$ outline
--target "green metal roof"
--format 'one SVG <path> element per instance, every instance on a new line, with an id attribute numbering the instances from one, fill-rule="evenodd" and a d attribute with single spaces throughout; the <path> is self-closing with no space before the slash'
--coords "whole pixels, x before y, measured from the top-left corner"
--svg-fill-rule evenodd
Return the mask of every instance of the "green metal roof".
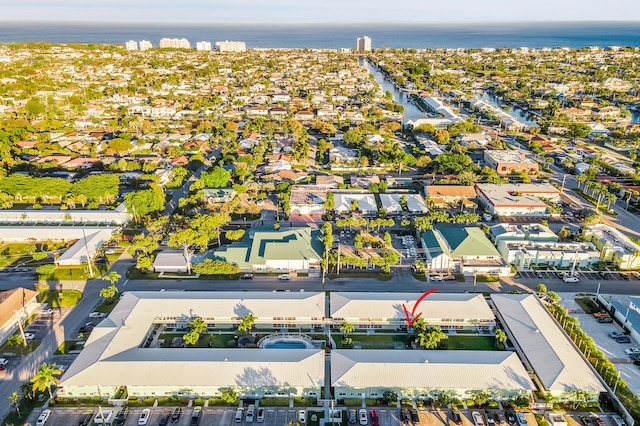
<path id="1" fill-rule="evenodd" d="M 231 244 L 214 252 L 215 258 L 221 258 L 242 267 L 247 267 L 264 264 L 266 260 L 282 260 L 321 259 L 321 254 L 323 250 L 323 244 L 320 230 L 313 230 L 309 228 L 295 228 L 277 231 L 255 228 L 247 231 L 242 240 Z"/>
<path id="2" fill-rule="evenodd" d="M 500 256 L 499 253 L 481 229 L 474 227 L 438 227 L 424 233 L 422 237 L 430 253 L 434 257 L 444 253 L 452 257 L 467 256 Z"/>

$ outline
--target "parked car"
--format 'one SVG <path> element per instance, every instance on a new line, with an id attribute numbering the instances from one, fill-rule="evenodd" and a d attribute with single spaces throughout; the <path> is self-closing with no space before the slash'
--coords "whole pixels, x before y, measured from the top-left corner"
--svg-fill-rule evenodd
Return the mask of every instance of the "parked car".
<path id="1" fill-rule="evenodd" d="M 378 414 L 376 410 L 371 410 L 370 413 L 371 418 L 371 422 L 372 426 L 379 426 L 379 419 Z"/>
<path id="2" fill-rule="evenodd" d="M 241 279 L 245 280 L 248 279 L 249 279 L 249 280 L 254 278 L 253 274 L 248 273 L 243 275 L 242 274 Z"/>
<path id="3" fill-rule="evenodd" d="M 496 412 L 495 414 L 495 418 L 496 424 L 501 425 L 506 425 L 507 422 L 505 417 L 503 413 L 501 412 Z"/>
<path id="4" fill-rule="evenodd" d="M 38 417 L 36 421 L 36 426 L 44 426 L 46 423 L 51 414 L 51 410 L 49 409 L 45 409 Z"/>
<path id="5" fill-rule="evenodd" d="M 610 316 L 608 312 L 599 311 L 599 312 L 592 313 L 594 314 L 592 315 L 596 318 L 608 317 Z"/>
<path id="6" fill-rule="evenodd" d="M 638 354 L 640 353 L 640 349 L 636 347 L 631 347 L 633 348 L 628 348 L 624 350 L 625 354 L 630 355 L 634 354 Z"/>
<path id="7" fill-rule="evenodd" d="M 626 426 L 626 423 L 622 417 L 617 414 L 613 414 L 610 416 L 613 421 L 615 426 Z"/>
<path id="8" fill-rule="evenodd" d="M 629 274 L 620 274 L 623 279 L 626 280 L 630 280 L 631 278 Z"/>
<path id="9" fill-rule="evenodd" d="M 473 411 L 472 414 L 472 418 L 475 426 L 485 426 L 484 418 L 481 413 L 477 411 Z"/>
<path id="10" fill-rule="evenodd" d="M 245 420 L 246 423 L 253 423 L 254 418 L 255 408 L 254 404 L 250 404 L 247 409 L 246 411 Z"/>
<path id="11" fill-rule="evenodd" d="M 359 409 L 358 412 L 359 424 L 362 425 L 367 425 L 368 423 L 368 418 L 366 409 Z"/>
<path id="12" fill-rule="evenodd" d="M 97 319 L 101 319 L 107 316 L 105 315 L 107 314 L 100 312 L 93 312 L 89 314 L 89 318 Z"/>
<path id="13" fill-rule="evenodd" d="M 35 335 L 32 333 L 24 333 L 24 335 L 25 339 L 30 341 L 35 339 Z"/>
<path id="14" fill-rule="evenodd" d="M 583 426 L 591 426 L 592 424 L 591 420 L 587 416 L 583 415 L 580 415 L 579 418 L 580 421 Z"/>
<path id="15" fill-rule="evenodd" d="M 415 408 L 411 410 L 411 419 L 413 423 L 418 424 L 420 420 L 419 419 L 419 414 L 417 410 Z"/>
<path id="16" fill-rule="evenodd" d="M 48 304 L 43 304 L 38 312 L 39 315 L 52 315 L 54 311 L 53 310 Z"/>
<path id="17" fill-rule="evenodd" d="M 615 338 L 616 342 L 619 343 L 631 343 L 631 338 L 627 335 L 623 335 Z"/>
<path id="18" fill-rule="evenodd" d="M 610 339 L 614 339 L 617 337 L 624 336 L 624 332 L 620 331 L 610 331 L 608 335 Z"/>
<path id="19" fill-rule="evenodd" d="M 306 411 L 303 409 L 302 409 L 298 411 L 298 422 L 305 424 L 306 422 Z"/>
<path id="20" fill-rule="evenodd" d="M 138 425 L 142 426 L 147 424 L 150 414 L 150 410 L 149 408 L 144 408 L 139 416 Z"/>
<path id="21" fill-rule="evenodd" d="M 87 426 L 91 420 L 94 414 L 92 410 L 87 410 L 80 417 L 78 425 L 81 426 Z"/>
<path id="22" fill-rule="evenodd" d="M 2 371 L 6 370 L 6 368 L 9 362 L 8 360 L 4 358 L 0 358 L 0 371 Z"/>
<path id="23" fill-rule="evenodd" d="M 182 409 L 181 407 L 177 407 L 175 408 L 174 408 L 171 414 L 171 423 L 178 423 L 180 419 L 182 413 Z"/>
<path id="24" fill-rule="evenodd" d="M 161 417 L 158 424 L 160 425 L 158 426 L 166 426 L 169 424 L 170 416 L 171 418 L 170 414 L 166 414 Z"/>
<path id="25" fill-rule="evenodd" d="M 579 278 L 575 276 L 564 276 L 563 279 L 564 282 L 567 283 L 577 283 L 579 282 Z"/>
<path id="26" fill-rule="evenodd" d="M 511 411 L 509 411 L 505 414 L 507 415 L 507 420 L 510 425 L 515 425 L 517 422 L 516 415 L 515 417 L 515 412 Z"/>
<path id="27" fill-rule="evenodd" d="M 519 425 L 522 426 L 527 426 L 528 424 L 528 423 L 523 413 L 521 412 L 516 412 L 516 417 Z"/>
<path id="28" fill-rule="evenodd" d="M 242 422 L 244 412 L 244 408 L 242 407 L 238 407 L 236 410 L 234 422 L 238 423 Z"/>
<path id="29" fill-rule="evenodd" d="M 604 317 L 602 318 L 598 318 L 597 321 L 599 323 L 613 323 L 613 318 L 609 317 Z"/>
<path id="30" fill-rule="evenodd" d="M 84 333 L 91 332 L 94 328 L 94 326 L 88 326 L 84 325 L 86 326 L 82 326 L 79 330 L 80 333 Z"/>
<path id="31" fill-rule="evenodd" d="M 596 426 L 605 426 L 605 421 L 595 414 L 592 414 L 591 418 L 592 418 Z"/>
<path id="32" fill-rule="evenodd" d="M 121 409 L 116 416 L 115 421 L 116 426 L 124 426 L 124 425 L 126 422 L 127 414 L 127 410 L 125 409 Z"/>
<path id="33" fill-rule="evenodd" d="M 290 280 L 290 275 L 288 274 L 282 274 L 278 276 L 278 279 L 281 280 Z"/>
<path id="34" fill-rule="evenodd" d="M 259 407 L 257 411 L 256 420 L 258 422 L 263 422 L 265 418 L 265 410 L 263 407 Z"/>
<path id="35" fill-rule="evenodd" d="M 193 411 L 191 415 L 190 426 L 195 426 L 199 424 L 201 417 L 202 407 L 198 406 L 196 406 Z"/>
<path id="36" fill-rule="evenodd" d="M 349 423 L 355 424 L 357 421 L 357 414 L 355 409 L 352 409 L 348 411 L 348 419 Z"/>
<path id="37" fill-rule="evenodd" d="M 453 422 L 457 425 L 461 425 L 462 423 L 462 418 L 458 409 L 456 408 L 451 411 L 451 417 Z"/>

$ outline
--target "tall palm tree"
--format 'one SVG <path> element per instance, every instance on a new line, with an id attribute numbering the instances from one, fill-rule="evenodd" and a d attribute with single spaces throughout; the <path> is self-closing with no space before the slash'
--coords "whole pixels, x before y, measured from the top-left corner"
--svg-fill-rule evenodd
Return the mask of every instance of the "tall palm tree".
<path id="1" fill-rule="evenodd" d="M 238 331 L 244 332 L 248 332 L 253 328 L 255 324 L 256 318 L 253 314 L 249 314 L 243 317 L 242 316 L 241 322 L 238 326 Z"/>
<path id="2" fill-rule="evenodd" d="M 205 322 L 200 318 L 197 317 L 190 323 L 191 331 L 200 334 L 207 330 L 207 323 Z"/>
<path id="3" fill-rule="evenodd" d="M 505 342 L 506 344 L 507 337 L 506 333 L 501 329 L 496 329 L 494 335 L 495 333 L 496 346 L 500 347 L 504 347 Z"/>
<path id="4" fill-rule="evenodd" d="M 52 363 L 48 364 L 45 361 L 40 367 L 37 373 L 30 381 L 32 385 L 33 390 L 43 392 L 41 391 L 48 390 L 51 399 L 52 395 L 51 388 L 52 384 L 59 385 L 59 380 L 56 376 L 62 373 L 62 370 L 57 368 L 56 364 Z"/>
<path id="5" fill-rule="evenodd" d="M 16 392 L 14 391 L 8 398 L 13 406 L 15 407 L 18 414 L 20 416 L 19 404 L 18 403 L 20 399 L 20 395 Z"/>
<path id="6" fill-rule="evenodd" d="M 345 336 L 355 331 L 355 329 L 354 325 L 345 320 L 342 320 L 339 325 L 339 329 Z"/>

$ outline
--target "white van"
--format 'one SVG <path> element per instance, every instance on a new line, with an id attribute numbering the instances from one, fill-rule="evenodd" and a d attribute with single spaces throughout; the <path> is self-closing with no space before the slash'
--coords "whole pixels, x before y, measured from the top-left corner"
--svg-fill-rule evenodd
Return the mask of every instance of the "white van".
<path id="1" fill-rule="evenodd" d="M 254 414 L 255 408 L 254 404 L 250 404 L 247 409 L 246 411 L 245 420 L 246 423 L 253 423 L 254 419 Z"/>

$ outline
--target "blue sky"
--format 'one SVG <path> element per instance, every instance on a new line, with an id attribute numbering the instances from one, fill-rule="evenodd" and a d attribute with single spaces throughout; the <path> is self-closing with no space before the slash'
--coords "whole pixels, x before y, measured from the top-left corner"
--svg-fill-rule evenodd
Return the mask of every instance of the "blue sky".
<path id="1" fill-rule="evenodd" d="M 94 21 L 137 22 L 318 22 L 326 23 L 335 22 L 474 22 L 545 21 L 621 21 L 640 20 L 640 1 L 634 0 L 399 0 L 392 1 L 388 0 L 0 0 L 0 21 Z"/>

